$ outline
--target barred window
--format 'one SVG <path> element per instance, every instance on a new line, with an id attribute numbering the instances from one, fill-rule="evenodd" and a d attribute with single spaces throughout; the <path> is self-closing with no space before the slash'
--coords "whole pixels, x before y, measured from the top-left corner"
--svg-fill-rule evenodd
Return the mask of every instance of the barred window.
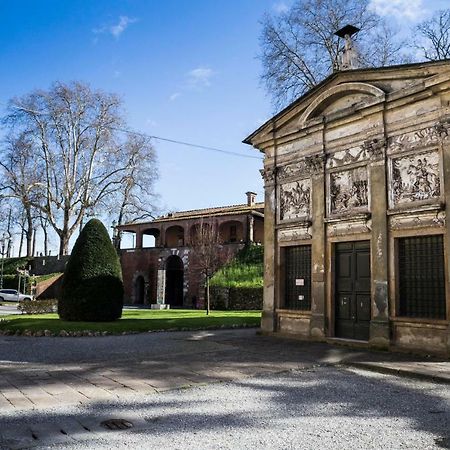
<path id="1" fill-rule="evenodd" d="M 285 263 L 285 302 L 284 306 L 286 309 L 301 310 L 311 310 L 311 245 L 297 246 L 287 247 L 284 249 Z"/>
<path id="2" fill-rule="evenodd" d="M 398 239 L 398 258 L 399 316 L 422 318 L 446 319 L 446 306 L 443 235 L 434 236 L 426 236 L 402 238 Z"/>

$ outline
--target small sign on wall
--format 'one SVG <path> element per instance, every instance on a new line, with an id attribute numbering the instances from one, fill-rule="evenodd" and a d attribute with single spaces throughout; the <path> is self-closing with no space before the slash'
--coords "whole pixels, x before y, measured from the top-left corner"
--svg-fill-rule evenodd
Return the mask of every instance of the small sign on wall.
<path id="1" fill-rule="evenodd" d="M 295 285 L 298 286 L 304 286 L 305 282 L 305 280 L 303 279 L 296 279 L 295 281 Z"/>
<path id="2" fill-rule="evenodd" d="M 304 295 L 299 295 L 298 298 L 298 300 L 302 301 L 302 299 L 303 301 L 305 297 L 304 296 Z"/>

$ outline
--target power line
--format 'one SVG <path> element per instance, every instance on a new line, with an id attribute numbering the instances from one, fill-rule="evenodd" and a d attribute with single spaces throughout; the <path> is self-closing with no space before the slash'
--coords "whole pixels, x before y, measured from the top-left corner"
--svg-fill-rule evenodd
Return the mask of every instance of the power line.
<path id="1" fill-rule="evenodd" d="M 134 135 L 151 138 L 156 140 L 168 142 L 193 148 L 216 152 L 229 155 L 234 156 L 251 159 L 256 159 L 261 161 L 264 159 L 261 157 L 252 155 L 248 155 L 236 152 L 218 148 L 182 141 L 164 137 L 149 134 L 135 131 L 123 128 L 115 127 L 107 127 L 108 129 Z M 35 114 L 40 115 L 45 115 L 45 113 L 26 108 L 21 106 L 12 104 L 11 106 L 16 109 L 21 110 Z M 0 102 L 1 105 L 7 106 L 4 102 Z"/>
<path id="2" fill-rule="evenodd" d="M 212 147 L 181 141 L 163 137 L 148 134 L 144 133 L 121 128 L 109 127 L 110 129 L 130 134 L 139 135 L 137 136 L 147 137 L 158 140 L 177 144 L 200 149 L 217 152 L 230 155 L 235 156 L 254 159 L 263 160 L 263 158 L 257 156 L 251 155 L 247 155 L 240 153 L 226 150 L 214 147 Z"/>

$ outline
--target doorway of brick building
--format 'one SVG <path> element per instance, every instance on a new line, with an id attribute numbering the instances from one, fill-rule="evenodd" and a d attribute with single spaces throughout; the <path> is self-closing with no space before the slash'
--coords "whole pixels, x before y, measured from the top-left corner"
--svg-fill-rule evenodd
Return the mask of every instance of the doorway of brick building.
<path id="1" fill-rule="evenodd" d="M 183 295 L 184 273 L 184 265 L 182 259 L 176 255 L 172 255 L 167 259 L 166 264 L 166 279 L 165 302 L 166 304 L 170 304 L 170 308 L 177 307 L 183 307 Z"/>
<path id="2" fill-rule="evenodd" d="M 145 304 L 145 281 L 143 277 L 144 276 L 138 276 L 135 282 L 135 297 L 134 304 L 141 305 Z"/>
<path id="3" fill-rule="evenodd" d="M 369 337 L 369 332 L 371 316 L 371 279 L 370 256 L 370 241 L 356 241 L 354 242 L 345 242 L 335 244 L 335 336 L 339 338 L 368 341 Z"/>

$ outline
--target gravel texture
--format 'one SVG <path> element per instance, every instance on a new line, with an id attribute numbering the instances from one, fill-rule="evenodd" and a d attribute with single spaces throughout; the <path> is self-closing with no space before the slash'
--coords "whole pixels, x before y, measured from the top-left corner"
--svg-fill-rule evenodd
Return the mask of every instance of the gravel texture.
<path id="1" fill-rule="evenodd" d="M 414 449 L 449 448 L 450 426 L 450 391 L 446 385 L 411 380 L 354 369 L 321 367 L 312 369 L 248 378 L 229 383 L 218 383 L 196 388 L 170 391 L 146 397 L 138 396 L 119 403 L 94 403 L 81 407 L 51 409 L 41 412 L 31 411 L 0 418 L 0 448 L 15 448 L 120 449 L 124 448 L 203 449 Z M 136 427 L 123 431 L 106 431 L 99 425 L 102 420 L 121 417 L 134 423 Z"/>

